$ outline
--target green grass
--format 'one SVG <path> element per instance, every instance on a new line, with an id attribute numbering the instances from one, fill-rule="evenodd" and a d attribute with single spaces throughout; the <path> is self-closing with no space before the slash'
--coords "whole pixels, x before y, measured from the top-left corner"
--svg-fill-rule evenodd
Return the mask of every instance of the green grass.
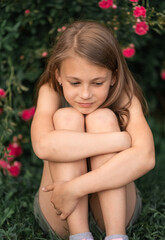
<path id="1" fill-rule="evenodd" d="M 23 167 L 21 175 L 17 178 L 13 178 L 9 176 L 4 176 L 0 171 L 0 240 L 48 240 L 53 238 L 43 233 L 36 222 L 33 215 L 33 198 L 39 186 L 42 169 L 42 161 L 37 159 L 34 157 L 30 158 L 28 153 L 24 155 L 21 160 L 23 163 Z M 131 240 L 165 240 L 165 190 L 164 186 L 165 180 L 165 163 L 163 160 L 165 154 L 160 154 L 155 169 L 140 179 L 136 182 L 141 192 L 143 203 L 143 210 L 138 222 L 129 230 L 128 234 Z M 103 239 L 103 236 L 96 236 L 94 240 L 99 240 Z"/>

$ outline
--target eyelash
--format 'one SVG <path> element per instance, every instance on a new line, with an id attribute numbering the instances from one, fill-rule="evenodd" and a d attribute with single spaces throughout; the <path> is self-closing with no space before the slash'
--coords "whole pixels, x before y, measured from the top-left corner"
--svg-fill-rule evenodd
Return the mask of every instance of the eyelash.
<path id="1" fill-rule="evenodd" d="M 98 86 L 103 85 L 103 82 L 96 82 L 98 83 L 93 83 Z"/>
<path id="2" fill-rule="evenodd" d="M 77 85 L 81 83 L 78 82 L 70 82 L 71 85 Z"/>
<path id="3" fill-rule="evenodd" d="M 93 83 L 93 85 L 99 86 L 103 85 L 103 82 L 96 82 L 98 83 Z M 75 86 L 80 84 L 80 82 L 70 82 L 71 85 Z"/>

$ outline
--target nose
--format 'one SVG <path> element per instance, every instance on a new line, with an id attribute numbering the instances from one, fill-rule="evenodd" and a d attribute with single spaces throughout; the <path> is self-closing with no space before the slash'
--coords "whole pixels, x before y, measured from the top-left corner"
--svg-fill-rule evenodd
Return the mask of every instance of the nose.
<path id="1" fill-rule="evenodd" d="M 83 86 L 80 93 L 81 98 L 86 100 L 91 98 L 92 96 L 92 92 L 89 86 Z"/>

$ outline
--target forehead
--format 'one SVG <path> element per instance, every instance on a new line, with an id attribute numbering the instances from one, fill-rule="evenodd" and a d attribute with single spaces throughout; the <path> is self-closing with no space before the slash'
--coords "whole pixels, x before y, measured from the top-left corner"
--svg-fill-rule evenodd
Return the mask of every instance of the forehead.
<path id="1" fill-rule="evenodd" d="M 110 74 L 111 74 L 111 71 L 108 69 L 101 66 L 99 66 L 91 62 L 85 58 L 74 55 L 76 56 L 66 58 L 63 62 L 62 62 L 60 71 L 61 75 L 72 76 L 78 77 L 81 76 L 86 76 L 96 77 L 100 76 L 101 77 L 105 77 Z"/>

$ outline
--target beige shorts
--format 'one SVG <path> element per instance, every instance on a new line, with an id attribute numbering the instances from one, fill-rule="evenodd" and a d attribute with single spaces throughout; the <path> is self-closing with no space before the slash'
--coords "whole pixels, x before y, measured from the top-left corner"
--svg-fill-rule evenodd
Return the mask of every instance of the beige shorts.
<path id="1" fill-rule="evenodd" d="M 52 237 L 56 237 L 57 240 L 59 239 L 59 240 L 61 239 L 55 232 L 51 227 L 46 219 L 43 214 L 39 204 L 39 193 L 37 192 L 34 199 L 34 213 L 36 220 L 43 231 L 50 234 Z M 142 204 L 140 194 L 138 189 L 136 192 L 136 204 L 135 208 L 134 213 L 127 228 L 127 229 L 131 227 L 137 220 L 141 212 Z M 94 233 L 98 235 L 96 236 L 102 236 L 103 232 L 102 231 L 99 227 L 91 212 L 89 212 L 89 223 L 90 231 L 96 232 Z"/>

